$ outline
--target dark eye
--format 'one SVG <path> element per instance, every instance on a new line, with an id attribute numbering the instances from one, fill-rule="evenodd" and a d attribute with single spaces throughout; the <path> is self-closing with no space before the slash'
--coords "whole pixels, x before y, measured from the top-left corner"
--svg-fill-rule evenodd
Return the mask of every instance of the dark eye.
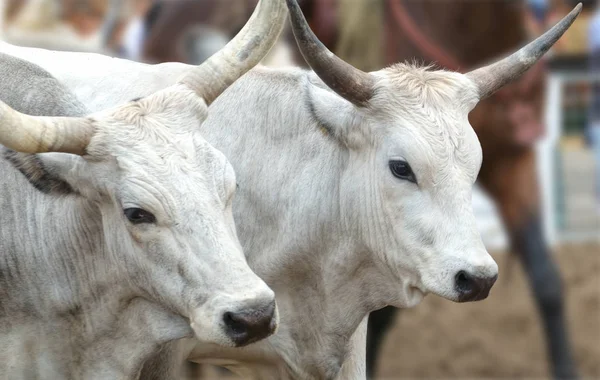
<path id="1" fill-rule="evenodd" d="M 138 208 L 129 208 L 124 210 L 125 215 L 132 224 L 155 223 L 156 219 L 153 214 L 145 210 Z"/>
<path id="2" fill-rule="evenodd" d="M 390 161 L 389 166 L 391 171 L 394 176 L 400 179 L 407 180 L 414 183 L 417 183 L 416 178 L 409 164 L 405 161 L 397 160 L 399 161 Z"/>

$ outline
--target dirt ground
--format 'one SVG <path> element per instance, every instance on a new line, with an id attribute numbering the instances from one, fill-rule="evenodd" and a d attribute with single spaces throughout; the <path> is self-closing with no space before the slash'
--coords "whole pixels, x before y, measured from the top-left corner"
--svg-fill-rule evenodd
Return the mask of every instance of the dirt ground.
<path id="1" fill-rule="evenodd" d="M 548 378 L 545 348 L 536 310 L 519 264 L 515 259 L 507 261 L 508 255 L 500 254 L 494 256 L 500 267 L 500 277 L 489 298 L 481 302 L 469 304 L 456 304 L 431 295 L 418 307 L 403 311 L 398 317 L 394 328 L 386 338 L 378 374 L 380 380 L 414 379 L 517 378 Z M 581 377 L 587 379 L 600 379 L 600 245 L 596 244 L 564 246 L 556 252 L 565 285 L 568 322 Z M 208 369 L 202 379 L 216 379 L 214 370 Z"/>
<path id="2" fill-rule="evenodd" d="M 455 304 L 436 297 L 427 297 L 423 303 L 414 309 L 404 310 L 398 317 L 394 328 L 385 340 L 384 350 L 378 373 L 380 380 L 414 378 L 547 378 L 546 353 L 540 325 L 530 291 L 518 262 L 513 258 L 507 267 L 507 254 L 495 256 L 500 268 L 500 277 L 487 300 L 470 304 Z M 600 246 L 592 244 L 565 246 L 556 252 L 565 285 L 568 321 L 576 359 L 582 378 L 600 379 Z"/>

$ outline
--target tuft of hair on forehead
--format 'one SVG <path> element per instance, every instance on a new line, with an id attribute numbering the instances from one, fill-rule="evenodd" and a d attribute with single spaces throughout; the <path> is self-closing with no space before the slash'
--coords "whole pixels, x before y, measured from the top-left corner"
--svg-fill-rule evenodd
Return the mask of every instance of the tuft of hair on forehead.
<path id="1" fill-rule="evenodd" d="M 460 73 L 439 69 L 433 65 L 426 65 L 420 64 L 415 61 L 411 63 L 397 63 L 383 70 L 392 84 L 397 95 L 411 99 L 430 106 L 436 108 L 443 105 L 448 105 L 457 103 L 468 104 L 477 102 L 477 94 L 464 77 Z"/>
<path id="2" fill-rule="evenodd" d="M 173 172 L 177 170 L 196 171 L 199 164 L 215 158 L 215 149 L 202 138 L 199 127 L 207 115 L 207 107 L 201 98 L 192 91 L 169 88 L 144 98 L 107 111 L 96 122 L 99 126 L 88 148 L 87 153 L 98 158 L 113 155 L 119 157 L 119 165 L 125 167 L 131 163 L 131 170 L 146 168 L 150 165 L 166 165 L 165 170 Z M 156 166 L 153 170 L 158 170 Z"/>

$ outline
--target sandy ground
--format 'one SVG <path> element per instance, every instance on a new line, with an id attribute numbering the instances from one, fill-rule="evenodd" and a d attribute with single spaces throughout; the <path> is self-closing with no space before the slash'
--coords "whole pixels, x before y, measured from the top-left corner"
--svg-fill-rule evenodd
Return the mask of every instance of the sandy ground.
<path id="1" fill-rule="evenodd" d="M 386 339 L 378 374 L 380 380 L 412 379 L 519 378 L 548 378 L 545 348 L 535 307 L 519 264 L 514 259 L 507 263 L 507 254 L 496 255 L 501 275 L 488 300 L 471 304 L 456 304 L 431 295 L 417 308 L 403 311 L 396 320 L 395 326 Z M 567 245 L 556 252 L 564 280 L 567 299 L 567 315 L 576 358 L 582 378 L 600 379 L 600 244 Z M 202 379 L 217 379 L 216 372 L 207 368 Z"/>
<path id="2" fill-rule="evenodd" d="M 380 379 L 419 378 L 548 378 L 545 347 L 536 309 L 522 271 L 517 261 L 511 260 L 512 266 L 507 267 L 507 255 L 497 255 L 501 275 L 488 300 L 471 304 L 455 304 L 436 297 L 429 297 L 420 305 L 399 315 L 395 327 L 385 340 L 383 357 L 378 374 Z M 565 284 L 568 322 L 581 377 L 600 379 L 600 245 L 565 246 L 556 253 Z"/>

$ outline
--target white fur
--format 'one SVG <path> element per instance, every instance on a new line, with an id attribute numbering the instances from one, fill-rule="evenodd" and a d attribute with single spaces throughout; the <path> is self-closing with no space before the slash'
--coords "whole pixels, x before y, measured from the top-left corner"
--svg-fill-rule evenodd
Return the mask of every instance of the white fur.
<path id="1" fill-rule="evenodd" d="M 357 108 L 330 91 L 315 75 L 294 69 L 275 70 L 258 67 L 239 80 L 212 105 L 210 115 L 202 127 L 204 136 L 231 159 L 241 185 L 234 207 L 240 238 L 252 269 L 274 289 L 282 317 L 278 334 L 249 348 L 232 350 L 199 343 L 189 357 L 194 360 L 227 364 L 240 373 L 262 379 L 364 379 L 364 353 L 365 319 L 369 312 L 387 305 L 410 307 L 418 304 L 429 291 L 455 301 L 458 296 L 454 288 L 454 277 L 460 269 L 481 276 L 494 276 L 498 269 L 481 242 L 471 208 L 471 190 L 481 164 L 481 147 L 466 117 L 477 101 L 475 86 L 462 75 L 401 65 L 375 72 L 378 90 L 367 108 Z M 1 50 L 39 63 L 76 93 L 87 106 L 98 110 L 158 89 L 185 70 L 186 65 L 170 64 L 151 66 L 89 54 L 51 53 L 2 45 Z M 417 175 L 418 185 L 392 177 L 387 162 L 394 157 L 407 160 Z"/>

